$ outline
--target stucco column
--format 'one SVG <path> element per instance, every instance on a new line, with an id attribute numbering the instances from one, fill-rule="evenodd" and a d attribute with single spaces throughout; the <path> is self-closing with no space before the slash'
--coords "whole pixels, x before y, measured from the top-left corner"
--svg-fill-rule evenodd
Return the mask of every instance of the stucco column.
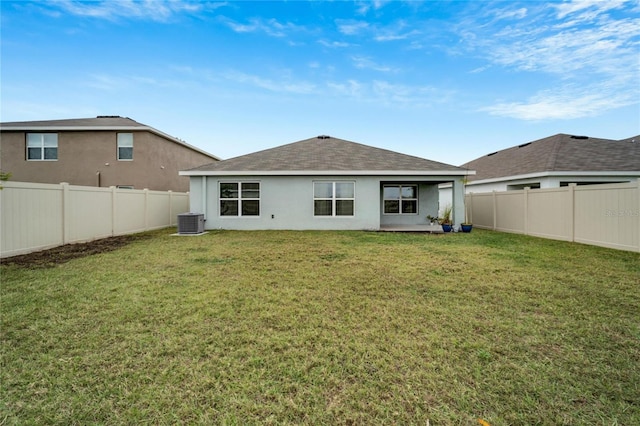
<path id="1" fill-rule="evenodd" d="M 453 181 L 452 192 L 453 224 L 457 226 L 463 222 L 465 213 L 464 198 L 464 187 L 463 183 L 462 178 L 457 178 Z"/>

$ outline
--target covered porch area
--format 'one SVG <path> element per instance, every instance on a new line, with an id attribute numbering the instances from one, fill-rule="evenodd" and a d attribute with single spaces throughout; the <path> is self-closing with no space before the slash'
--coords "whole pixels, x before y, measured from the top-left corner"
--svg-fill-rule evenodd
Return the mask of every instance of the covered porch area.
<path id="1" fill-rule="evenodd" d="M 457 225 L 464 220 L 464 202 L 462 178 L 458 176 L 438 176 L 428 177 L 420 176 L 413 179 L 386 179 L 380 181 L 380 231 L 395 232 L 418 232 L 437 233 L 442 232 L 441 226 L 428 218 L 431 217 L 438 217 L 445 206 L 440 204 L 439 184 L 448 183 L 453 189 L 452 205 L 453 209 L 452 215 L 453 223 Z"/>

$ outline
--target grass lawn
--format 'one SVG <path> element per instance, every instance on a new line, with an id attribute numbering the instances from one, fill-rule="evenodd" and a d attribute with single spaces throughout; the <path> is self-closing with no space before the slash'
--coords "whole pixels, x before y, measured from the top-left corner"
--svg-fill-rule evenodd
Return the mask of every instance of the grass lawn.
<path id="1" fill-rule="evenodd" d="M 218 231 L 199 237 L 171 237 L 172 229 L 150 233 L 117 250 L 80 258 L 45 269 L 4 264 L 1 268 L 1 317 L 0 424 L 329 424 L 477 424 L 480 418 L 493 425 L 592 425 L 640 425 L 640 254 L 480 230 L 468 234 L 434 235 L 361 232 L 250 232 Z"/>

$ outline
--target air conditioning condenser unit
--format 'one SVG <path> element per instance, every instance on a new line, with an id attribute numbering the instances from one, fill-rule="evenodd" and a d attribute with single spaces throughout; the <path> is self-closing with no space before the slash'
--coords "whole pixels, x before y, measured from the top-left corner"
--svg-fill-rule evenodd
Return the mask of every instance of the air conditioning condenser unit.
<path id="1" fill-rule="evenodd" d="M 200 234 L 204 232 L 204 214 L 192 213 L 184 213 L 178 215 L 178 234 Z"/>

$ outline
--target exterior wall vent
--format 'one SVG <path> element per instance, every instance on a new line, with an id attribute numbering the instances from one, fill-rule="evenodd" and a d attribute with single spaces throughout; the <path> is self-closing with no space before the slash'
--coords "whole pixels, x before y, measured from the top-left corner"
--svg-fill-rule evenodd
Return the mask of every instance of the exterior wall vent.
<path id="1" fill-rule="evenodd" d="M 204 214 L 190 213 L 184 213 L 178 215 L 178 234 L 200 234 L 204 232 Z"/>

